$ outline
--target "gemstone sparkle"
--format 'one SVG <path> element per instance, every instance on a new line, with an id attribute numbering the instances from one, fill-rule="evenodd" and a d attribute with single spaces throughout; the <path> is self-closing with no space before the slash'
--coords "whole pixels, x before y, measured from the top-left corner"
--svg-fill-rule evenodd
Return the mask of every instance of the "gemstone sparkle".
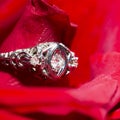
<path id="1" fill-rule="evenodd" d="M 54 72 L 58 73 L 58 74 L 64 69 L 65 65 L 65 60 L 63 56 L 61 55 L 60 51 L 58 51 L 54 53 L 51 60 L 51 66 Z"/>

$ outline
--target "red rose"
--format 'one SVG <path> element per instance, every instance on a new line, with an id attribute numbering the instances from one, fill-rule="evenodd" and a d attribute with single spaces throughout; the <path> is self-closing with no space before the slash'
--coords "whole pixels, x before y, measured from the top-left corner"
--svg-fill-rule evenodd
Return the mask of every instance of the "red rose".
<path id="1" fill-rule="evenodd" d="M 57 82 L 44 80 L 40 81 L 25 75 L 26 76 L 15 76 L 9 72 L 1 71 L 0 74 L 1 78 L 0 85 L 0 119 L 3 120 L 16 120 L 47 119 L 45 120 L 52 119 L 50 120 L 62 119 L 66 120 L 95 119 L 103 120 L 104 119 L 120 119 L 119 112 L 120 86 L 120 55 L 119 51 L 120 47 L 119 38 L 119 19 L 120 21 L 119 14 L 120 9 L 119 6 L 120 2 L 117 0 L 112 1 L 104 0 L 93 0 L 77 1 L 68 0 L 70 1 L 56 0 L 33 0 L 29 1 L 25 0 L 20 1 L 10 0 L 12 1 L 7 0 L 5 1 L 0 1 L 0 52 L 4 52 L 13 50 L 21 48 L 31 47 L 38 43 L 38 42 L 53 41 L 63 42 L 66 46 L 70 47 L 79 57 L 79 67 L 68 76 L 62 79 Z M 77 32 L 75 37 L 76 28 L 77 28 Z"/>

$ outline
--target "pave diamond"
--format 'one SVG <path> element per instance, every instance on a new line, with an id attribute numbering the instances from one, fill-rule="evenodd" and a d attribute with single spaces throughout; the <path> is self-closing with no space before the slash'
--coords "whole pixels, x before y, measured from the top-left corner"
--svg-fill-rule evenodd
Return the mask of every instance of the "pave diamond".
<path id="1" fill-rule="evenodd" d="M 68 64 L 69 68 L 77 68 L 78 64 L 78 57 L 75 57 L 75 56 L 74 52 L 71 52 L 71 55 L 69 59 L 69 63 Z"/>
<path id="2" fill-rule="evenodd" d="M 65 60 L 60 51 L 59 50 L 55 52 L 52 57 L 51 62 L 51 66 L 54 72 L 56 72 L 58 74 L 64 69 L 65 65 Z"/>
<path id="3" fill-rule="evenodd" d="M 39 59 L 35 56 L 34 56 L 30 59 L 30 63 L 35 66 L 39 64 Z"/>
<path id="4" fill-rule="evenodd" d="M 76 57 L 74 57 L 70 59 L 69 64 L 70 67 L 74 67 L 77 68 L 78 64 L 78 58 Z"/>

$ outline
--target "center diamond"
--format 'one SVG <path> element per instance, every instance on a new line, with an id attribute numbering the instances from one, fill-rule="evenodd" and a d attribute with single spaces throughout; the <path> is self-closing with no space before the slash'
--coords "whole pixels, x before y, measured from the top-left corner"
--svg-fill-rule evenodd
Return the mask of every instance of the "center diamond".
<path id="1" fill-rule="evenodd" d="M 58 74 L 62 73 L 61 72 L 65 67 L 65 60 L 63 56 L 64 55 L 62 55 L 60 50 L 59 50 L 55 51 L 55 52 L 52 57 L 51 60 L 51 66 L 54 72 L 56 72 Z"/>

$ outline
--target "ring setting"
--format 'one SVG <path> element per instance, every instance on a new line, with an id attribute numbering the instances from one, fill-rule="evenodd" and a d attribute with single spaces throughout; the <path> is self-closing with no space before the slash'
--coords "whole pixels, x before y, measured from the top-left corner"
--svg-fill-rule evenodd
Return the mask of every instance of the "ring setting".
<path id="1" fill-rule="evenodd" d="M 31 48 L 21 49 L 4 53 L 1 53 L 0 56 L 0 64 L 2 64 L 6 66 L 11 66 L 15 69 L 19 71 L 23 71 L 25 70 L 29 71 L 31 70 L 33 71 L 35 76 L 37 76 L 41 77 L 41 75 L 45 77 L 43 78 L 48 78 L 54 80 L 59 79 L 64 76 L 68 74 L 70 71 L 78 66 L 78 57 L 75 57 L 75 56 L 74 52 L 70 51 L 70 49 L 63 44 L 62 43 L 54 42 L 43 42 L 45 43 L 41 43 Z"/>

